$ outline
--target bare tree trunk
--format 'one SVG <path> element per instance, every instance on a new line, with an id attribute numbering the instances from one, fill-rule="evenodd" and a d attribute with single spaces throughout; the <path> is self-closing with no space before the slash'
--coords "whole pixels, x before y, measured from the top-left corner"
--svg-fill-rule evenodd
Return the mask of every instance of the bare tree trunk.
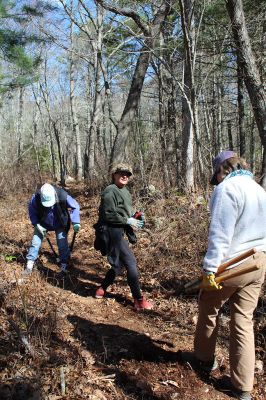
<path id="1" fill-rule="evenodd" d="M 52 132 L 52 121 L 49 121 L 49 130 L 50 148 L 50 152 L 52 163 L 52 170 L 53 180 L 56 180 L 57 176 L 56 165 L 56 159 L 54 147 L 54 144 Z"/>
<path id="2" fill-rule="evenodd" d="M 95 148 L 97 137 L 97 132 L 98 130 L 102 107 L 101 106 L 102 103 L 101 98 L 101 65 L 100 61 L 102 48 L 103 32 L 103 9 L 100 4 L 97 7 L 97 25 L 95 26 L 97 30 L 97 42 L 94 46 L 95 60 L 94 59 L 95 82 L 95 87 L 93 103 L 93 107 L 90 124 L 87 140 L 86 151 L 86 159 L 85 170 L 84 172 L 86 177 L 92 182 L 95 177 L 96 172 L 95 167 Z"/>
<path id="3" fill-rule="evenodd" d="M 239 58 L 238 51 L 237 52 L 237 83 L 238 93 L 237 97 L 238 103 L 238 118 L 239 140 L 239 152 L 241 157 L 245 157 L 246 147 L 246 140 L 244 128 L 244 87 L 243 72 Z"/>
<path id="4" fill-rule="evenodd" d="M 229 143 L 229 149 L 232 150 L 233 150 L 233 144 L 232 129 L 231 122 L 229 119 L 227 122 L 228 141 Z"/>
<path id="5" fill-rule="evenodd" d="M 222 84 L 220 76 L 217 85 L 217 140 L 218 152 L 222 151 L 221 150 L 222 134 Z"/>
<path id="6" fill-rule="evenodd" d="M 52 161 L 53 171 L 53 179 L 56 180 L 57 176 L 56 160 L 56 156 L 55 154 L 53 138 L 52 131 L 54 131 L 53 122 L 51 115 L 50 103 L 49 101 L 47 83 L 47 57 L 44 61 L 44 85 L 40 84 L 40 88 L 46 108 L 48 115 L 49 120 L 48 125 L 48 131 L 50 142 L 50 152 Z"/>
<path id="7" fill-rule="evenodd" d="M 204 96 L 203 105 L 203 107 L 204 123 L 206 135 L 206 140 L 208 144 L 211 140 L 210 125 L 211 125 L 210 120 L 210 115 L 208 104 Z"/>
<path id="8" fill-rule="evenodd" d="M 152 46 L 152 42 L 150 39 L 147 44 L 148 44 L 148 49 L 145 45 L 142 49 L 139 57 L 137 63 L 134 74 L 132 80 L 131 85 L 124 109 L 120 121 L 118 122 L 117 133 L 114 143 L 111 155 L 111 164 L 117 162 L 121 162 L 125 157 L 125 151 L 129 135 L 135 115 L 140 99 L 142 89 L 145 76 L 149 65 L 150 59 L 150 49 Z"/>
<path id="9" fill-rule="evenodd" d="M 56 171 L 55 154 L 52 135 L 51 134 L 51 129 L 54 133 L 57 145 L 59 161 L 60 175 L 60 181 L 63 186 L 65 186 L 66 172 L 66 166 L 64 160 L 64 154 L 62 150 L 61 142 L 60 133 L 57 127 L 57 123 L 52 116 L 51 113 L 50 103 L 48 93 L 46 78 L 46 68 L 47 60 L 45 60 L 44 68 L 45 72 L 44 71 L 45 81 L 44 86 L 40 85 L 41 92 L 43 97 L 49 119 L 49 127 L 50 145 L 51 155 L 53 162 L 53 166 L 54 178 L 56 178 Z"/>
<path id="10" fill-rule="evenodd" d="M 86 178 L 87 176 L 91 182 L 94 179 L 96 171 L 95 170 L 95 147 L 97 136 L 97 131 L 101 113 L 101 98 L 100 65 L 97 59 L 96 72 L 95 90 L 94 97 L 94 101 L 92 115 L 90 124 L 86 151 L 87 163 Z"/>
<path id="11" fill-rule="evenodd" d="M 130 88 L 122 115 L 117 127 L 117 132 L 111 154 L 110 164 L 122 161 L 125 157 L 125 152 L 130 132 L 130 129 L 134 120 L 139 103 L 146 73 L 149 65 L 151 52 L 152 52 L 156 38 L 160 32 L 164 21 L 171 9 L 171 1 L 167 2 L 163 2 L 158 6 L 158 10 L 153 20 L 149 25 L 144 23 L 143 20 L 136 12 L 129 8 L 121 8 L 108 4 L 101 0 L 96 0 L 107 9 L 120 15 L 128 16 L 132 18 L 142 31 L 144 35 L 144 44 L 141 50 L 135 69 Z"/>
<path id="12" fill-rule="evenodd" d="M 250 131 L 250 167 L 252 172 L 256 171 L 255 170 L 255 146 L 254 131 L 254 127 L 255 123 L 254 116 L 252 119 Z"/>
<path id="13" fill-rule="evenodd" d="M 244 79 L 253 109 L 253 111 L 257 126 L 259 132 L 264 153 L 263 157 L 261 184 L 266 190 L 266 107 L 265 109 L 266 101 L 266 97 L 260 77 L 254 54 L 253 53 L 248 32 L 246 26 L 242 0 L 226 0 L 226 4 L 232 25 L 232 29 L 236 47 L 239 52 L 239 62 L 244 74 Z"/>
<path id="14" fill-rule="evenodd" d="M 161 146 L 161 152 L 163 175 L 163 181 L 164 185 L 165 193 L 167 193 L 169 186 L 170 181 L 168 167 L 168 157 L 167 128 L 168 130 L 167 123 L 167 109 L 166 111 L 167 104 L 167 100 L 164 91 L 165 80 L 164 67 L 162 63 L 159 63 L 158 68 L 158 88 L 159 100 L 158 104 L 159 108 L 159 134 Z M 165 46 L 162 33 L 160 33 L 160 46 L 161 58 L 163 58 L 162 50 Z"/>
<path id="15" fill-rule="evenodd" d="M 37 170 L 38 172 L 39 182 L 42 183 L 42 175 L 38 148 L 36 144 L 36 140 L 38 136 L 38 129 L 37 112 L 36 107 L 34 108 L 33 119 L 33 131 L 31 135 L 32 136 L 32 140 L 33 148 L 35 153 Z"/>
<path id="16" fill-rule="evenodd" d="M 72 121 L 73 133 L 75 139 L 76 149 L 75 159 L 76 161 L 76 177 L 79 182 L 82 178 L 82 160 L 81 149 L 80 134 L 79 125 L 77 117 L 76 105 L 75 90 L 75 79 L 74 81 L 75 66 L 73 54 L 73 48 L 74 46 L 73 41 L 74 37 L 73 30 L 73 23 L 71 20 L 70 31 L 70 35 L 71 47 L 69 55 L 70 69 L 70 105 Z M 71 2 L 71 11 L 73 4 L 73 0 Z"/>
<path id="17" fill-rule="evenodd" d="M 217 99 L 216 90 L 217 92 L 216 79 L 216 74 L 214 74 L 213 81 L 212 100 L 212 143 L 213 149 L 215 154 L 217 154 L 219 150 L 218 145 L 218 141 L 217 122 L 217 117 L 216 113 Z"/>
<path id="18" fill-rule="evenodd" d="M 22 136 L 23 130 L 23 100 L 24 88 L 20 87 L 19 90 L 19 106 L 18 110 L 17 127 L 17 158 L 19 163 L 20 161 L 21 155 L 23 151 L 23 144 L 22 140 L 23 134 Z"/>
<path id="19" fill-rule="evenodd" d="M 45 137 L 48 136 L 49 140 L 49 147 L 50 155 L 52 162 L 52 171 L 51 171 L 54 181 L 56 178 L 56 163 L 55 156 L 53 139 L 52 130 L 52 122 L 50 118 L 50 116 L 47 122 L 48 126 L 48 129 L 46 126 L 45 120 L 41 106 L 41 102 L 40 97 L 35 91 L 33 88 L 33 94 L 35 99 L 36 105 L 39 111 L 42 121 L 44 132 Z M 49 103 L 47 99 L 47 94 L 40 84 L 40 90 L 42 94 L 48 113 L 49 117 L 50 113 Z"/>
<path id="20" fill-rule="evenodd" d="M 144 165 L 143 152 L 143 148 L 145 148 L 145 138 L 144 138 L 142 133 L 143 131 L 140 126 L 140 118 L 138 114 L 138 122 L 136 128 L 135 140 L 136 146 L 136 152 L 138 156 L 139 162 L 139 167 L 141 179 L 141 187 L 144 189 L 148 189 L 148 181 Z"/>
<path id="21" fill-rule="evenodd" d="M 62 186 L 65 186 L 66 174 L 66 167 L 64 153 L 62 150 L 61 142 L 60 133 L 57 127 L 55 122 L 53 122 L 53 128 L 56 140 L 58 152 L 59 161 L 60 171 L 60 182 Z"/>
<path id="22" fill-rule="evenodd" d="M 184 95 L 182 99 L 182 162 L 183 177 L 186 190 L 190 191 L 194 189 L 194 170 L 193 166 L 194 162 L 194 141 L 193 112 L 192 108 L 195 103 L 194 80 L 194 69 L 193 60 L 195 47 L 194 7 L 194 0 L 179 0 L 181 11 L 182 26 L 184 38 L 184 42 L 185 54 L 183 75 L 184 91 Z"/>

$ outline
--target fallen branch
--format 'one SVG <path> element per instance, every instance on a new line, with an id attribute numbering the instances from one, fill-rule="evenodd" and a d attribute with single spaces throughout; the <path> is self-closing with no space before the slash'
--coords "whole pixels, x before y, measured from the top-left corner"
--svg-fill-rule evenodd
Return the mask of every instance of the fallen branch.
<path id="1" fill-rule="evenodd" d="M 34 359 L 35 356 L 35 352 L 33 348 L 29 342 L 27 338 L 21 331 L 19 327 L 12 319 L 8 319 L 8 321 L 11 326 L 15 331 L 17 334 L 19 339 L 29 353 Z"/>
<path id="2" fill-rule="evenodd" d="M 60 375 L 61 389 L 61 393 L 63 397 L 66 393 L 65 377 L 64 368 L 62 365 L 60 368 Z"/>

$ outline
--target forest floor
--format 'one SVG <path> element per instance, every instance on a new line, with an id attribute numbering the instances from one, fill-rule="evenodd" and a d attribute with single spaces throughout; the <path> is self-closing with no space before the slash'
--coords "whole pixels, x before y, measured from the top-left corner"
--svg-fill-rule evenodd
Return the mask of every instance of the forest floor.
<path id="1" fill-rule="evenodd" d="M 199 267 L 206 249 L 208 218 L 206 203 L 200 195 L 189 199 L 174 192 L 167 200 L 158 194 L 152 198 L 138 199 L 136 206 L 144 206 L 147 222 L 144 230 L 138 233 L 138 243 L 134 247 L 141 275 L 141 286 L 146 297 L 154 302 L 154 310 L 138 313 L 133 310 L 131 297 L 124 273 L 113 285 L 106 298 L 99 300 L 94 298 L 95 290 L 108 268 L 107 260 L 93 249 L 94 231 L 92 225 L 96 220 L 99 197 L 90 197 L 82 187 L 72 186 L 67 188 L 81 205 L 81 230 L 75 242 L 69 275 L 62 281 L 57 278 L 58 269 L 46 239 L 43 244 L 36 270 L 30 278 L 20 281 L 27 250 L 32 234 L 32 228 L 27 215 L 27 203 L 29 196 L 23 195 L 0 199 L 1 234 L 0 239 L 1 262 L 0 267 L 0 400 L 35 400 L 40 399 L 51 400 L 68 399 L 115 400 L 129 399 L 136 400 L 213 399 L 230 399 L 230 393 L 222 392 L 219 382 L 221 377 L 229 373 L 228 360 L 228 307 L 223 308 L 217 352 L 219 369 L 208 376 L 194 371 L 189 364 L 183 365 L 179 352 L 192 349 L 197 315 L 197 294 L 187 295 L 182 290 L 183 284 L 199 275 Z M 253 395 L 255 400 L 266 399 L 265 368 L 265 341 L 266 327 L 265 294 L 262 293 L 255 316 L 255 329 L 257 370 Z M 54 233 L 48 234 L 54 244 Z M 74 231 L 70 231 L 70 241 Z"/>

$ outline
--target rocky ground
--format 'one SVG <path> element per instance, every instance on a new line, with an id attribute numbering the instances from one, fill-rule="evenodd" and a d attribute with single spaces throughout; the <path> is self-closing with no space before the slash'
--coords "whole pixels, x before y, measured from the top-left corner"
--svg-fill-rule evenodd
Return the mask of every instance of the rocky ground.
<path id="1" fill-rule="evenodd" d="M 108 267 L 106 259 L 93 249 L 93 224 L 96 220 L 98 197 L 89 197 L 84 187 L 72 186 L 68 190 L 81 204 L 82 229 L 75 242 L 69 275 L 63 281 L 57 278 L 58 269 L 46 239 L 35 271 L 30 279 L 20 281 L 32 230 L 27 214 L 27 196 L 0 199 L 1 232 L 0 237 L 1 265 L 0 270 L 0 400 L 13 399 L 22 400 L 45 399 L 49 400 L 64 399 L 118 400 L 127 399 L 137 400 L 212 399 L 229 399 L 231 394 L 221 391 L 220 378 L 229 373 L 228 366 L 228 308 L 223 309 L 217 353 L 220 369 L 209 376 L 193 371 L 189 364 L 185 365 L 181 362 L 180 351 L 192 349 L 197 313 L 197 294 L 188 295 L 183 292 L 183 284 L 196 276 L 206 248 L 208 217 L 206 203 L 202 197 L 186 198 L 174 192 L 168 200 L 159 195 L 145 198 L 135 196 L 137 208 L 145 208 L 147 223 L 144 230 L 138 234 L 138 243 L 134 248 L 141 274 L 141 283 L 145 296 L 154 302 L 154 310 L 137 314 L 133 309 L 130 293 L 124 274 L 120 277 L 104 299 L 98 300 L 92 297 Z M 265 372 L 265 335 L 266 331 L 265 302 L 265 293 L 262 293 L 255 317 L 257 371 L 254 390 L 254 399 L 261 400 L 266 398 Z M 49 234 L 53 244 L 55 238 Z"/>

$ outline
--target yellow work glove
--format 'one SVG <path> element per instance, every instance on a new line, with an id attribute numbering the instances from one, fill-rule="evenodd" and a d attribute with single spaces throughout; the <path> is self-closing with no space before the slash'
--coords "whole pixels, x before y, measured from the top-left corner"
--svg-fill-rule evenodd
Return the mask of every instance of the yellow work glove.
<path id="1" fill-rule="evenodd" d="M 200 288 L 207 291 L 218 290 L 222 289 L 222 286 L 216 283 L 215 278 L 215 274 L 213 273 L 203 273 L 202 282 L 200 286 Z"/>

